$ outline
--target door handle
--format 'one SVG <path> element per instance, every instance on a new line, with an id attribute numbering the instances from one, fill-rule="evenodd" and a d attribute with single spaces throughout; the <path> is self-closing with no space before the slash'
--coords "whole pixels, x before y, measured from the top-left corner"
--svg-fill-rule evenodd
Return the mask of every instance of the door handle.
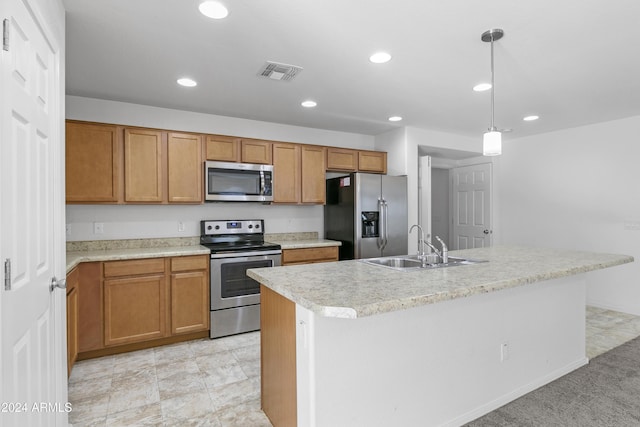
<path id="1" fill-rule="evenodd" d="M 65 289 L 66 289 L 66 279 L 62 279 L 58 280 L 55 276 L 53 276 L 50 283 L 50 291 L 53 292 L 56 288 Z"/>
<path id="2" fill-rule="evenodd" d="M 487 229 L 486 229 L 482 232 L 487 235 L 492 233 L 493 232 Z"/>
<path id="3" fill-rule="evenodd" d="M 383 200 L 384 212 L 385 212 L 384 217 L 384 244 L 383 249 L 385 249 L 388 243 L 388 206 L 387 202 L 384 198 Z"/>

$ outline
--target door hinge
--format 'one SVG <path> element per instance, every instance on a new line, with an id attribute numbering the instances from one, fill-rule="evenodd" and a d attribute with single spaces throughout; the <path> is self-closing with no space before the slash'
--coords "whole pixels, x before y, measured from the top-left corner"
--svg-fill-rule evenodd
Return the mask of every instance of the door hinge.
<path id="1" fill-rule="evenodd" d="M 9 29 L 10 25 L 8 19 L 4 19 L 3 22 L 3 50 L 8 51 L 9 51 Z"/>
<path id="2" fill-rule="evenodd" d="M 11 290 L 11 261 L 8 257 L 5 261 L 4 268 L 4 273 L 5 275 L 4 280 L 5 290 Z"/>

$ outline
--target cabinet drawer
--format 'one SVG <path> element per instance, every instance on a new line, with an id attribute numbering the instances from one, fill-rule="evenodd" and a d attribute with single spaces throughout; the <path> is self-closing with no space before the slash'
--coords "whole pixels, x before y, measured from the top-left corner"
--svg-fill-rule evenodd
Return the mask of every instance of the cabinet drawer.
<path id="1" fill-rule="evenodd" d="M 210 257 L 206 255 L 198 255 L 194 256 L 190 256 L 176 257 L 171 258 L 171 272 L 185 271 L 200 270 L 205 270 L 208 268 Z"/>
<path id="2" fill-rule="evenodd" d="M 331 247 L 321 247 L 297 249 L 286 249 L 282 251 L 282 264 L 284 265 L 321 262 L 338 261 L 338 247 L 333 246 Z"/>
<path id="3" fill-rule="evenodd" d="M 104 263 L 104 277 L 112 277 L 138 275 L 143 274 L 164 273 L 165 269 L 165 258 L 150 258 L 148 259 L 129 260 L 121 261 L 110 261 Z"/>

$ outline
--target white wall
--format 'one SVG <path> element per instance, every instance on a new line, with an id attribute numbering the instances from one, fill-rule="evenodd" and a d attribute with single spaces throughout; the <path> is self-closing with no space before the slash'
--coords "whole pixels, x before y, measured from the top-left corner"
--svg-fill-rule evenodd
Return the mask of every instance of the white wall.
<path id="1" fill-rule="evenodd" d="M 449 209 L 449 169 L 431 168 L 431 206 L 432 212 L 431 221 L 431 232 L 433 236 L 440 236 L 446 242 L 449 247 L 453 246 L 450 241 L 449 228 L 449 218 L 450 214 Z"/>
<path id="2" fill-rule="evenodd" d="M 525 138 L 505 143 L 495 181 L 498 195 L 499 237 L 496 243 L 540 246 L 628 254 L 640 259 L 640 178 L 637 171 L 640 159 L 640 116 Z M 588 288 L 587 299 L 590 304 L 640 315 L 640 262 L 587 274 Z"/>
<path id="3" fill-rule="evenodd" d="M 323 206 L 294 206 L 264 205 L 256 203 L 207 203 L 203 205 L 166 205 L 162 206 L 134 205 L 67 205 L 67 241 L 114 239 L 166 237 L 186 237 L 199 235 L 199 221 L 205 219 L 265 219 L 265 231 L 269 233 L 316 231 L 323 237 Z M 74 96 L 66 96 L 66 118 L 73 119 L 175 130 L 229 135 L 361 149 L 375 149 L 373 136 L 308 128 L 154 107 Z M 104 222 L 104 234 L 93 234 L 93 222 Z M 183 232 L 178 231 L 178 222 L 183 222 L 185 227 Z"/>

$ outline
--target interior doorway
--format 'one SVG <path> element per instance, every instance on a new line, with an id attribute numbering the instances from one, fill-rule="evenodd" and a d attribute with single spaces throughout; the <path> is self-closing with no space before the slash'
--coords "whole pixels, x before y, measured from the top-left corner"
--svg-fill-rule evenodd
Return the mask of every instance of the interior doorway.
<path id="1" fill-rule="evenodd" d="M 488 230 L 489 234 L 483 245 L 475 244 L 476 239 L 470 244 L 467 238 L 456 235 L 466 231 L 458 225 L 465 222 L 477 223 L 473 216 L 475 211 L 467 203 L 473 203 L 475 194 L 467 195 L 463 198 L 459 186 L 454 185 L 454 178 L 461 175 L 457 172 L 468 170 L 470 166 L 488 164 L 487 158 L 481 156 L 477 153 L 424 146 L 418 146 L 419 164 L 419 183 L 418 187 L 419 199 L 419 207 L 418 218 L 425 232 L 425 238 L 431 241 L 437 236 L 447 243 L 449 249 L 453 250 L 481 246 L 489 246 L 491 242 L 491 216 L 492 203 L 483 199 L 482 222 L 483 227 L 481 231 Z M 491 188 L 492 184 L 492 177 L 489 173 L 487 185 Z"/>

